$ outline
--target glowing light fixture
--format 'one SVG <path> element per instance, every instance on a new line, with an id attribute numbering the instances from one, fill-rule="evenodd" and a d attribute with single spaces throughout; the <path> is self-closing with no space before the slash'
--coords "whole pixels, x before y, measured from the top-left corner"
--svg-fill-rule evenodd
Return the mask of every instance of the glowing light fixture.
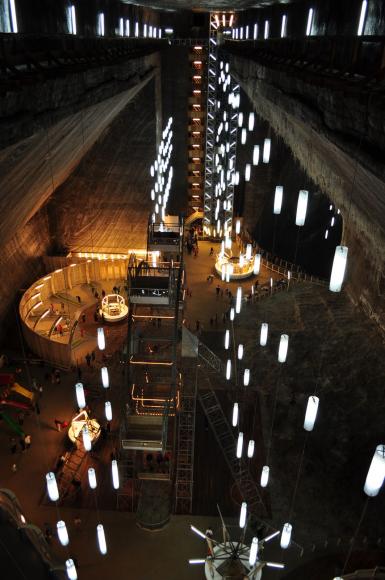
<path id="1" fill-rule="evenodd" d="M 249 385 L 250 377 L 250 369 L 246 368 L 244 371 L 243 382 L 244 386 L 248 386 Z"/>
<path id="2" fill-rule="evenodd" d="M 102 384 L 104 388 L 109 388 L 109 377 L 108 368 L 106 367 L 101 367 L 101 376 Z"/>
<path id="3" fill-rule="evenodd" d="M 236 456 L 237 458 L 241 458 L 242 457 L 243 443 L 243 432 L 239 432 L 237 443 L 236 452 Z"/>
<path id="4" fill-rule="evenodd" d="M 281 38 L 284 38 L 286 35 L 287 20 L 287 16 L 285 15 L 282 16 L 281 25 Z"/>
<path id="5" fill-rule="evenodd" d="M 241 135 L 241 143 L 242 145 L 246 144 L 247 138 L 247 132 L 246 128 L 242 128 Z"/>
<path id="6" fill-rule="evenodd" d="M 118 465 L 116 460 L 112 460 L 111 465 L 112 473 L 112 477 L 113 485 L 114 489 L 119 489 L 120 481 L 119 483 L 119 478 Z"/>
<path id="7" fill-rule="evenodd" d="M 268 39 L 269 37 L 269 21 L 267 20 L 265 21 L 264 30 L 264 39 Z"/>
<path id="8" fill-rule="evenodd" d="M 77 580 L 78 578 L 76 568 L 74 563 L 72 559 L 67 559 L 66 562 L 66 568 L 67 576 L 69 580 Z"/>
<path id="9" fill-rule="evenodd" d="M 250 181 L 251 173 L 251 164 L 246 164 L 245 167 L 245 181 L 249 182 Z"/>
<path id="10" fill-rule="evenodd" d="M 253 131 L 254 128 L 255 118 L 254 112 L 250 112 L 252 113 L 249 113 L 248 124 L 248 129 L 249 131 Z"/>
<path id="11" fill-rule="evenodd" d="M 334 292 L 340 292 L 341 290 L 346 268 L 347 260 L 348 248 L 345 246 L 337 246 L 335 252 L 329 285 L 329 289 Z"/>
<path id="12" fill-rule="evenodd" d="M 255 442 L 254 440 L 250 440 L 248 444 L 248 448 L 247 453 L 248 458 L 252 458 L 254 454 L 255 446 Z"/>
<path id="13" fill-rule="evenodd" d="M 308 398 L 307 406 L 305 415 L 304 424 L 304 429 L 309 432 L 313 430 L 315 422 L 317 415 L 319 403 L 319 398 L 313 395 Z"/>
<path id="14" fill-rule="evenodd" d="M 232 420 L 232 426 L 235 427 L 236 427 L 238 423 L 239 411 L 239 407 L 238 403 L 234 403 L 233 407 Z"/>
<path id="15" fill-rule="evenodd" d="M 235 311 L 233 307 L 230 310 L 230 321 L 233 321 L 235 317 Z"/>
<path id="16" fill-rule="evenodd" d="M 241 111 L 238 115 L 238 127 L 242 127 L 243 123 L 243 114 Z"/>
<path id="17" fill-rule="evenodd" d="M 82 434 L 83 444 L 86 451 L 90 451 L 92 447 L 91 440 L 88 428 L 85 424 L 82 429 Z"/>
<path id="18" fill-rule="evenodd" d="M 271 140 L 270 138 L 266 138 L 264 141 L 263 152 L 263 163 L 267 164 L 268 163 L 269 163 L 271 148 Z"/>
<path id="19" fill-rule="evenodd" d="M 377 496 L 384 482 L 385 478 L 385 444 L 381 444 L 377 446 L 370 465 L 366 479 L 364 487 L 364 491 L 369 497 L 373 497 Z"/>
<path id="20" fill-rule="evenodd" d="M 107 421 L 112 421 L 112 408 L 111 403 L 110 401 L 106 401 L 105 404 L 105 414 Z"/>
<path id="21" fill-rule="evenodd" d="M 312 27 L 313 21 L 314 12 L 313 8 L 310 8 L 308 14 L 307 24 L 306 31 L 306 36 L 310 36 L 312 31 Z"/>
<path id="22" fill-rule="evenodd" d="M 97 485 L 96 474 L 95 469 L 91 467 L 92 468 L 88 468 L 88 479 L 89 485 L 91 489 L 96 489 Z"/>
<path id="23" fill-rule="evenodd" d="M 10 6 L 11 18 L 12 32 L 14 33 L 18 33 L 17 15 L 16 12 L 15 0 L 10 0 L 9 4 Z M 75 33 L 73 34 L 76 34 L 76 30 Z"/>
<path id="24" fill-rule="evenodd" d="M 253 537 L 249 555 L 249 562 L 250 566 L 254 566 L 256 562 L 258 553 L 258 539 L 257 537 Z"/>
<path id="25" fill-rule="evenodd" d="M 100 350 L 104 350 L 106 345 L 105 340 L 104 329 L 101 327 L 100 326 L 97 330 L 97 339 L 98 347 Z"/>
<path id="26" fill-rule="evenodd" d="M 229 359 L 227 360 L 226 369 L 226 379 L 229 380 L 230 380 L 231 376 L 231 359 Z"/>
<path id="27" fill-rule="evenodd" d="M 308 200 L 308 191 L 304 190 L 300 190 L 299 193 L 297 205 L 296 217 L 295 224 L 298 226 L 302 226 L 304 225 L 306 216 Z"/>
<path id="28" fill-rule="evenodd" d="M 99 13 L 98 18 L 98 32 L 99 36 L 103 36 L 105 35 L 104 18 L 104 13 Z"/>
<path id="29" fill-rule="evenodd" d="M 227 350 L 229 347 L 230 333 L 228 329 L 225 332 L 225 349 Z"/>
<path id="30" fill-rule="evenodd" d="M 275 191 L 274 202 L 274 206 L 273 213 L 278 216 L 281 212 L 283 195 L 283 186 L 276 186 Z"/>
<path id="31" fill-rule="evenodd" d="M 59 493 L 55 475 L 53 472 L 47 472 L 46 477 L 47 489 L 48 495 L 51 501 L 57 501 L 59 498 Z"/>
<path id="32" fill-rule="evenodd" d="M 240 285 L 237 289 L 236 300 L 235 310 L 237 314 L 239 314 L 241 310 L 242 298 L 242 288 Z"/>
<path id="33" fill-rule="evenodd" d="M 76 392 L 76 396 L 77 402 L 79 409 L 81 409 L 85 408 L 86 404 L 84 391 L 83 384 L 78 382 L 75 386 Z"/>
<path id="34" fill-rule="evenodd" d="M 282 549 L 286 549 L 289 547 L 291 540 L 292 529 L 292 525 L 289 523 L 285 523 L 282 530 L 280 541 L 280 545 Z"/>
<path id="35" fill-rule="evenodd" d="M 260 152 L 259 147 L 258 145 L 254 145 L 253 152 L 253 165 L 256 166 L 259 164 L 259 160 Z"/>
<path id="36" fill-rule="evenodd" d="M 69 543 L 69 538 L 68 533 L 65 522 L 61 520 L 57 522 L 57 534 L 60 542 L 62 546 L 67 546 Z"/>
<path id="37" fill-rule="evenodd" d="M 261 487 L 266 487 L 268 483 L 269 479 L 269 470 L 270 472 L 269 466 L 265 465 L 262 469 L 260 483 Z"/>
<path id="38" fill-rule="evenodd" d="M 286 360 L 288 348 L 289 336 L 286 334 L 282 334 L 280 338 L 280 341 L 278 355 L 278 361 L 283 364 Z"/>
<path id="39" fill-rule="evenodd" d="M 263 323 L 261 324 L 260 337 L 260 345 L 262 346 L 266 346 L 267 342 L 268 334 L 268 323 Z"/>
<path id="40" fill-rule="evenodd" d="M 259 253 L 254 255 L 254 262 L 253 273 L 254 275 L 258 275 L 260 271 L 261 260 L 261 256 Z"/>
<path id="41" fill-rule="evenodd" d="M 358 37 L 362 35 L 364 30 L 365 22 L 367 7 L 367 0 L 362 1 L 361 9 L 359 23 L 357 33 Z"/>
<path id="42" fill-rule="evenodd" d="M 236 224 L 235 229 L 236 234 L 239 235 L 241 227 L 241 223 L 240 220 L 236 220 Z"/>
<path id="43" fill-rule="evenodd" d="M 241 507 L 239 522 L 239 526 L 240 528 L 244 528 L 246 523 L 247 513 L 247 504 L 246 502 L 242 502 Z"/>
<path id="44" fill-rule="evenodd" d="M 104 528 L 102 524 L 98 524 L 97 527 L 97 537 L 99 549 L 101 554 L 103 555 L 107 554 L 107 548 L 105 536 Z"/>
<path id="45" fill-rule="evenodd" d="M 244 352 L 244 348 L 242 344 L 239 344 L 238 347 L 238 353 L 237 351 L 238 360 L 242 360 Z"/>

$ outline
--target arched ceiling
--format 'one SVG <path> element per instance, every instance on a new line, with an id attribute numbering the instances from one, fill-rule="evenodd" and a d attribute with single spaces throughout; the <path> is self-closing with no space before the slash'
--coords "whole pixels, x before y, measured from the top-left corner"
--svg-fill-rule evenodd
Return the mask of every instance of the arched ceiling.
<path id="1" fill-rule="evenodd" d="M 258 8 L 268 6 L 275 4 L 286 4 L 291 3 L 292 0 L 140 0 L 136 2 L 132 2 L 131 0 L 122 0 L 122 2 L 129 4 L 135 4 L 150 7 L 155 9 L 172 10 L 214 11 L 215 10 L 235 10 L 237 11 L 252 8 Z"/>

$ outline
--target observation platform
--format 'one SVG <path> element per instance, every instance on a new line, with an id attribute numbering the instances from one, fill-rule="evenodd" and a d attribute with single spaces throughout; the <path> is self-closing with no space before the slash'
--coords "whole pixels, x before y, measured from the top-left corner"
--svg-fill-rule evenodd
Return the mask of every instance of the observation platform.
<path id="1" fill-rule="evenodd" d="M 152 222 L 150 217 L 148 226 L 147 251 L 159 251 L 166 255 L 174 255 L 178 258 L 182 255 L 183 247 L 183 218 L 180 216 L 165 216 L 164 220 Z"/>

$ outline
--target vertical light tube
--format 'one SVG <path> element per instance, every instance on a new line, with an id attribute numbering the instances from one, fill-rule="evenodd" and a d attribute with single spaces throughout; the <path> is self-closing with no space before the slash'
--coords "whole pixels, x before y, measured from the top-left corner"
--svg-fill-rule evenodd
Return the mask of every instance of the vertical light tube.
<path id="1" fill-rule="evenodd" d="M 67 546 L 69 543 L 69 538 L 68 533 L 65 522 L 61 520 L 57 522 L 57 532 L 58 538 L 62 546 Z"/>
<path id="2" fill-rule="evenodd" d="M 254 145 L 253 152 L 253 165 L 256 166 L 259 164 L 259 160 L 260 152 L 259 147 L 258 145 Z"/>
<path id="3" fill-rule="evenodd" d="M 230 380 L 231 376 L 231 359 L 229 359 L 227 360 L 226 369 L 226 379 L 229 380 Z"/>
<path id="4" fill-rule="evenodd" d="M 250 378 L 250 369 L 246 368 L 244 371 L 243 381 L 243 385 L 246 386 L 250 385 L 249 384 Z"/>
<path id="5" fill-rule="evenodd" d="M 239 460 L 242 456 L 243 444 L 243 432 L 239 432 L 237 443 L 236 452 L 236 456 Z"/>
<path id="6" fill-rule="evenodd" d="M 254 25 L 253 38 L 255 41 L 258 37 L 258 24 L 256 23 Z"/>
<path id="7" fill-rule="evenodd" d="M 100 326 L 97 330 L 97 339 L 98 347 L 100 350 L 104 350 L 106 345 L 105 340 L 104 329 L 101 327 Z"/>
<path id="8" fill-rule="evenodd" d="M 109 388 L 109 377 L 108 368 L 106 367 L 101 367 L 101 374 L 102 384 L 105 389 Z"/>
<path id="9" fill-rule="evenodd" d="M 249 131 L 253 131 L 254 128 L 255 118 L 254 112 L 250 112 L 252 113 L 249 113 L 248 124 L 248 129 Z"/>
<path id="10" fill-rule="evenodd" d="M 239 522 L 239 526 L 240 528 L 244 528 L 246 523 L 247 513 L 247 504 L 246 502 L 242 502 L 241 507 Z"/>
<path id="11" fill-rule="evenodd" d="M 235 317 L 235 311 L 233 307 L 230 310 L 230 321 L 233 321 Z"/>
<path id="12" fill-rule="evenodd" d="M 385 478 L 385 445 L 383 444 L 377 446 L 369 468 L 364 487 L 364 491 L 369 497 L 373 497 L 377 496 L 384 482 Z"/>
<path id="13" fill-rule="evenodd" d="M 235 427 L 236 427 L 238 423 L 239 411 L 239 407 L 238 403 L 234 403 L 233 407 L 232 420 L 232 426 Z"/>
<path id="14" fill-rule="evenodd" d="M 84 391 L 83 384 L 78 382 L 75 386 L 76 392 L 76 396 L 77 402 L 79 409 L 82 409 L 86 407 L 86 404 Z"/>
<path id="15" fill-rule="evenodd" d="M 281 212 L 283 195 L 283 186 L 276 186 L 275 191 L 274 202 L 274 206 L 273 213 L 278 216 Z"/>
<path id="16" fill-rule="evenodd" d="M 300 190 L 299 193 L 297 205 L 296 217 L 295 224 L 298 226 L 302 226 L 304 225 L 306 216 L 308 200 L 308 191 L 304 190 Z"/>
<path id="17" fill-rule="evenodd" d="M 240 233 L 241 223 L 239 219 L 237 220 L 236 221 L 235 231 L 237 235 Z"/>
<path id="18" fill-rule="evenodd" d="M 260 337 L 260 345 L 262 346 L 266 346 L 267 342 L 268 334 L 268 323 L 263 323 L 261 324 Z"/>
<path id="19" fill-rule="evenodd" d="M 282 16 L 281 27 L 281 38 L 283 38 L 287 35 L 286 34 L 287 16 L 285 15 Z"/>
<path id="20" fill-rule="evenodd" d="M 139 24 L 137 20 L 135 23 L 135 37 L 138 38 L 139 36 Z"/>
<path id="21" fill-rule="evenodd" d="M 357 33 L 358 37 L 362 35 L 364 30 L 365 22 L 367 7 L 367 0 L 364 0 L 362 3 L 359 22 Z"/>
<path id="22" fill-rule="evenodd" d="M 238 350 L 237 354 L 238 360 L 242 360 L 244 352 L 244 348 L 242 344 L 239 344 L 238 346 Z"/>
<path id="23" fill-rule="evenodd" d="M 264 138 L 263 155 L 263 163 L 269 163 L 271 148 L 271 140 L 270 138 L 266 138 L 265 140 Z"/>
<path id="24" fill-rule="evenodd" d="M 12 32 L 14 33 L 18 33 L 17 15 L 16 12 L 15 0 L 10 0 L 9 5 L 10 3 L 11 20 L 12 28 Z"/>
<path id="25" fill-rule="evenodd" d="M 110 401 L 106 401 L 105 404 L 105 416 L 107 420 L 108 421 L 112 421 L 112 408 L 111 403 Z"/>
<path id="26" fill-rule="evenodd" d="M 66 570 L 67 576 L 69 580 L 77 580 L 78 578 L 76 568 L 74 563 L 72 559 L 67 559 L 66 562 Z"/>
<path id="27" fill-rule="evenodd" d="M 245 169 L 245 181 L 249 182 L 251 177 L 251 164 L 246 164 Z"/>
<path id="28" fill-rule="evenodd" d="M 96 473 L 94 468 L 90 467 L 88 470 L 88 479 L 89 485 L 91 489 L 96 489 L 97 485 Z"/>
<path id="29" fill-rule="evenodd" d="M 102 524 L 98 524 L 97 527 L 97 537 L 99 549 L 101 554 L 103 555 L 107 554 L 107 548 L 105 536 L 104 528 Z"/>
<path id="30" fill-rule="evenodd" d="M 119 18 L 119 34 L 122 38 L 124 35 L 124 23 L 123 18 Z"/>
<path id="31" fill-rule="evenodd" d="M 250 260 L 251 259 L 252 251 L 252 244 L 247 244 L 246 249 L 246 260 Z"/>
<path id="32" fill-rule="evenodd" d="M 238 127 L 241 128 L 243 124 L 243 113 L 241 112 L 239 112 L 238 117 Z"/>
<path id="33" fill-rule="evenodd" d="M 75 6 L 73 5 L 72 4 L 70 8 L 71 12 L 71 33 L 76 36 L 77 32 L 76 17 Z"/>
<path id="34" fill-rule="evenodd" d="M 335 252 L 331 274 L 329 286 L 330 291 L 336 292 L 340 292 L 341 290 L 346 268 L 347 260 L 348 248 L 344 246 L 337 246 Z"/>
<path id="35" fill-rule="evenodd" d="M 287 334 L 282 334 L 280 338 L 280 341 L 278 355 L 278 361 L 283 364 L 286 360 L 287 355 L 289 338 Z"/>
<path id="36" fill-rule="evenodd" d="M 239 314 L 241 310 L 242 298 L 242 287 L 239 286 L 237 289 L 236 300 L 235 310 L 237 314 Z"/>
<path id="37" fill-rule="evenodd" d="M 88 428 L 85 424 L 82 429 L 82 434 L 83 444 L 86 451 L 90 451 L 92 447 L 91 440 Z"/>
<path id="38" fill-rule="evenodd" d="M 258 539 L 257 537 L 253 537 L 252 542 L 250 549 L 249 560 L 249 564 L 252 568 L 255 564 L 257 559 L 258 551 Z"/>
<path id="39" fill-rule="evenodd" d="M 261 487 L 266 487 L 268 483 L 269 479 L 269 470 L 270 472 L 269 466 L 265 465 L 262 469 L 260 483 Z"/>
<path id="40" fill-rule="evenodd" d="M 268 39 L 269 37 L 269 21 L 267 20 L 265 21 L 264 30 L 264 39 Z"/>
<path id="41" fill-rule="evenodd" d="M 305 415 L 304 424 L 304 429 L 309 432 L 313 430 L 315 422 L 317 415 L 319 403 L 319 398 L 313 395 L 308 398 L 307 406 Z"/>
<path id="42" fill-rule="evenodd" d="M 289 547 L 291 540 L 292 529 L 292 525 L 289 523 L 285 523 L 282 530 L 280 542 L 280 545 L 282 549 L 286 549 Z"/>
<path id="43" fill-rule="evenodd" d="M 314 12 L 313 8 L 310 8 L 308 14 L 307 24 L 306 31 L 306 36 L 310 36 L 312 31 L 313 17 Z"/>
<path id="44" fill-rule="evenodd" d="M 248 444 L 247 456 L 248 458 L 252 458 L 254 454 L 255 446 L 255 442 L 254 440 L 250 440 Z"/>
<path id="45" fill-rule="evenodd" d="M 118 465 L 116 460 L 112 460 L 111 464 L 112 476 L 113 486 L 115 490 L 119 489 L 120 481 L 119 483 L 119 478 Z"/>
<path id="46" fill-rule="evenodd" d="M 128 19 L 126 19 L 125 32 L 125 34 L 128 38 L 130 35 L 130 20 Z"/>
<path id="47" fill-rule="evenodd" d="M 230 331 L 227 329 L 225 332 L 225 349 L 227 350 L 229 347 L 230 335 Z"/>
<path id="48" fill-rule="evenodd" d="M 55 474 L 53 472 L 49 472 L 46 474 L 47 492 L 49 497 L 51 501 L 57 501 L 59 498 L 59 492 L 56 480 Z"/>
<path id="49" fill-rule="evenodd" d="M 246 128 L 242 128 L 241 135 L 241 143 L 242 145 L 246 144 L 247 138 L 247 132 Z"/>
<path id="50" fill-rule="evenodd" d="M 104 13 L 99 13 L 99 34 L 100 36 L 104 36 L 105 34 L 104 17 Z"/>
<path id="51" fill-rule="evenodd" d="M 261 256 L 259 253 L 254 255 L 254 262 L 253 273 L 254 275 L 258 275 L 260 271 L 261 260 Z"/>

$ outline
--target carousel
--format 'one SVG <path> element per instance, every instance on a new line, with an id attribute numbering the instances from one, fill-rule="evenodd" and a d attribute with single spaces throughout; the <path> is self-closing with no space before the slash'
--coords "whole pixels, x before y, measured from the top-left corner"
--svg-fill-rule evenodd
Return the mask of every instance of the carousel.
<path id="1" fill-rule="evenodd" d="M 101 307 L 99 311 L 100 316 L 104 319 L 104 321 L 112 323 L 120 321 L 126 318 L 128 314 L 128 308 L 123 297 L 118 294 L 107 294 L 102 300 Z"/>
<path id="2" fill-rule="evenodd" d="M 222 242 L 221 250 L 217 257 L 215 264 L 215 272 L 221 277 L 223 281 L 238 280 L 246 279 L 251 276 L 259 274 L 261 262 L 261 254 L 253 254 L 251 243 L 247 245 L 245 254 L 241 252 L 237 255 L 233 254 L 231 247 Z"/>
<path id="3" fill-rule="evenodd" d="M 68 430 L 68 436 L 71 441 L 78 447 L 82 445 L 82 437 L 81 437 L 84 427 L 88 428 L 88 432 L 91 443 L 94 444 L 99 438 L 101 432 L 99 424 L 95 418 L 90 418 L 85 410 L 82 410 L 72 419 L 71 424 Z"/>

